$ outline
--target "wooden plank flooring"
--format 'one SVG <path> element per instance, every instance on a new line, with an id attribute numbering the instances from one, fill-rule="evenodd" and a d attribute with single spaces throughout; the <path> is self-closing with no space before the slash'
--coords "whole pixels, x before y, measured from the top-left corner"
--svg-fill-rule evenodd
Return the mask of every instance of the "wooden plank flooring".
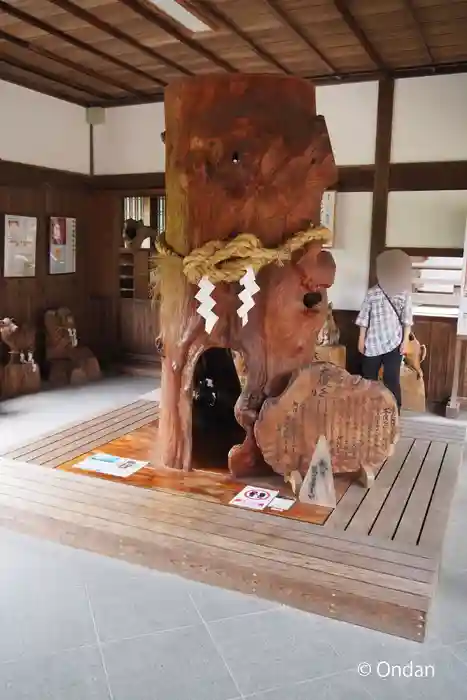
<path id="1" fill-rule="evenodd" d="M 127 434 L 153 421 L 158 413 L 158 404 L 152 401 L 141 400 L 82 422 L 77 423 L 39 439 L 27 442 L 19 447 L 1 454 L 5 457 L 39 464 L 44 466 L 55 467 L 67 460 L 78 457 L 93 448 L 109 442 Z"/>
<path id="2" fill-rule="evenodd" d="M 457 424 L 433 422 L 428 419 L 403 421 L 402 436 L 392 457 L 382 466 L 371 489 L 367 490 L 346 478 L 337 478 L 338 505 L 334 511 L 297 504 L 288 513 L 252 512 L 227 506 L 233 495 L 243 487 L 220 468 L 203 469 L 199 464 L 192 473 L 156 470 L 151 463 L 157 443 L 157 404 L 152 401 L 141 401 L 29 443 L 0 458 L 0 524 L 151 567 L 173 571 L 201 581 L 251 593 L 322 614 L 420 641 L 424 638 L 427 613 L 435 591 L 443 539 L 466 434 Z M 83 473 L 74 466 L 78 458 L 98 450 L 149 461 L 149 466 L 125 481 Z M 273 477 L 260 484 L 278 487 L 286 497 L 286 487 Z"/>

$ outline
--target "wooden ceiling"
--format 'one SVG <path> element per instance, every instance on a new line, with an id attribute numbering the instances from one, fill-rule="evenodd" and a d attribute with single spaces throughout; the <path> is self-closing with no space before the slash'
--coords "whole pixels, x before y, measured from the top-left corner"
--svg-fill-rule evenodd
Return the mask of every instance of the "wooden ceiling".
<path id="1" fill-rule="evenodd" d="M 317 84 L 369 79 L 387 75 L 402 76 L 438 73 L 467 72 L 467 0 L 184 0 L 213 27 L 211 31 L 192 33 L 159 12 L 150 0 L 0 0 L 0 78 L 80 104 L 109 106 L 144 103 L 162 99 L 164 86 L 178 77 L 220 71 L 294 74 L 313 79 Z"/>

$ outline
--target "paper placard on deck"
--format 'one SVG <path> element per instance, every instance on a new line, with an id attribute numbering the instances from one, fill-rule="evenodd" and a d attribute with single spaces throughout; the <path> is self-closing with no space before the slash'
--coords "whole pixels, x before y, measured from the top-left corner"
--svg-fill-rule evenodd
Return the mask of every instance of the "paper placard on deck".
<path id="1" fill-rule="evenodd" d="M 272 510 L 280 511 L 281 512 L 289 510 L 296 502 L 295 500 L 282 498 L 280 497 L 275 497 L 269 506 Z"/>
<path id="2" fill-rule="evenodd" d="M 256 510 L 262 510 L 269 505 L 274 498 L 278 495 L 279 491 L 275 491 L 263 488 L 251 486 L 246 486 L 243 490 L 236 495 L 230 502 L 230 504 L 241 507 Z"/>
<path id="3" fill-rule="evenodd" d="M 149 462 L 135 460 L 102 453 L 98 453 L 89 456 L 80 462 L 76 463 L 74 467 L 87 471 L 123 478 L 127 478 L 146 466 Z"/>

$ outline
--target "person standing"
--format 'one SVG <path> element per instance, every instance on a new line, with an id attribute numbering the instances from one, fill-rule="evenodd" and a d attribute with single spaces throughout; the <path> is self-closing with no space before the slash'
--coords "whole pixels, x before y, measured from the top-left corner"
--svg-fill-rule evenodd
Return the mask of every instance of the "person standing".
<path id="1" fill-rule="evenodd" d="M 378 284 L 368 290 L 356 321 L 360 329 L 358 344 L 358 349 L 362 356 L 362 373 L 364 378 L 377 381 L 381 366 L 383 370 L 383 380 L 386 387 L 393 393 L 400 412 L 401 404 L 400 370 L 403 355 L 406 353 L 413 321 L 411 296 L 409 291 L 411 284 L 410 276 L 411 272 L 410 257 L 401 251 L 387 251 L 380 255 L 377 261 Z"/>

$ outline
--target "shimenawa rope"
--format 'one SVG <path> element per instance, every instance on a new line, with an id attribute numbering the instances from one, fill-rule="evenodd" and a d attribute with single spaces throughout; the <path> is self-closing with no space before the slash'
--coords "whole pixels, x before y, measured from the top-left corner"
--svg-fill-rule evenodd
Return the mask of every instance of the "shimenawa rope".
<path id="1" fill-rule="evenodd" d="M 156 265 L 166 258 L 178 258 L 182 263 L 184 275 L 191 284 L 198 284 L 203 277 L 207 277 L 211 283 L 216 284 L 220 282 L 238 282 L 250 267 L 256 273 L 265 266 L 272 263 L 282 265 L 290 260 L 294 252 L 302 248 L 309 243 L 316 240 L 327 242 L 332 238 L 329 230 L 323 227 L 310 228 L 295 234 L 283 244 L 277 248 L 264 248 L 259 238 L 252 234 L 240 234 L 232 240 L 224 241 L 209 241 L 201 247 L 194 250 L 185 257 L 180 255 L 166 244 L 164 240 L 159 240 L 156 244 L 157 256 L 154 261 Z"/>

